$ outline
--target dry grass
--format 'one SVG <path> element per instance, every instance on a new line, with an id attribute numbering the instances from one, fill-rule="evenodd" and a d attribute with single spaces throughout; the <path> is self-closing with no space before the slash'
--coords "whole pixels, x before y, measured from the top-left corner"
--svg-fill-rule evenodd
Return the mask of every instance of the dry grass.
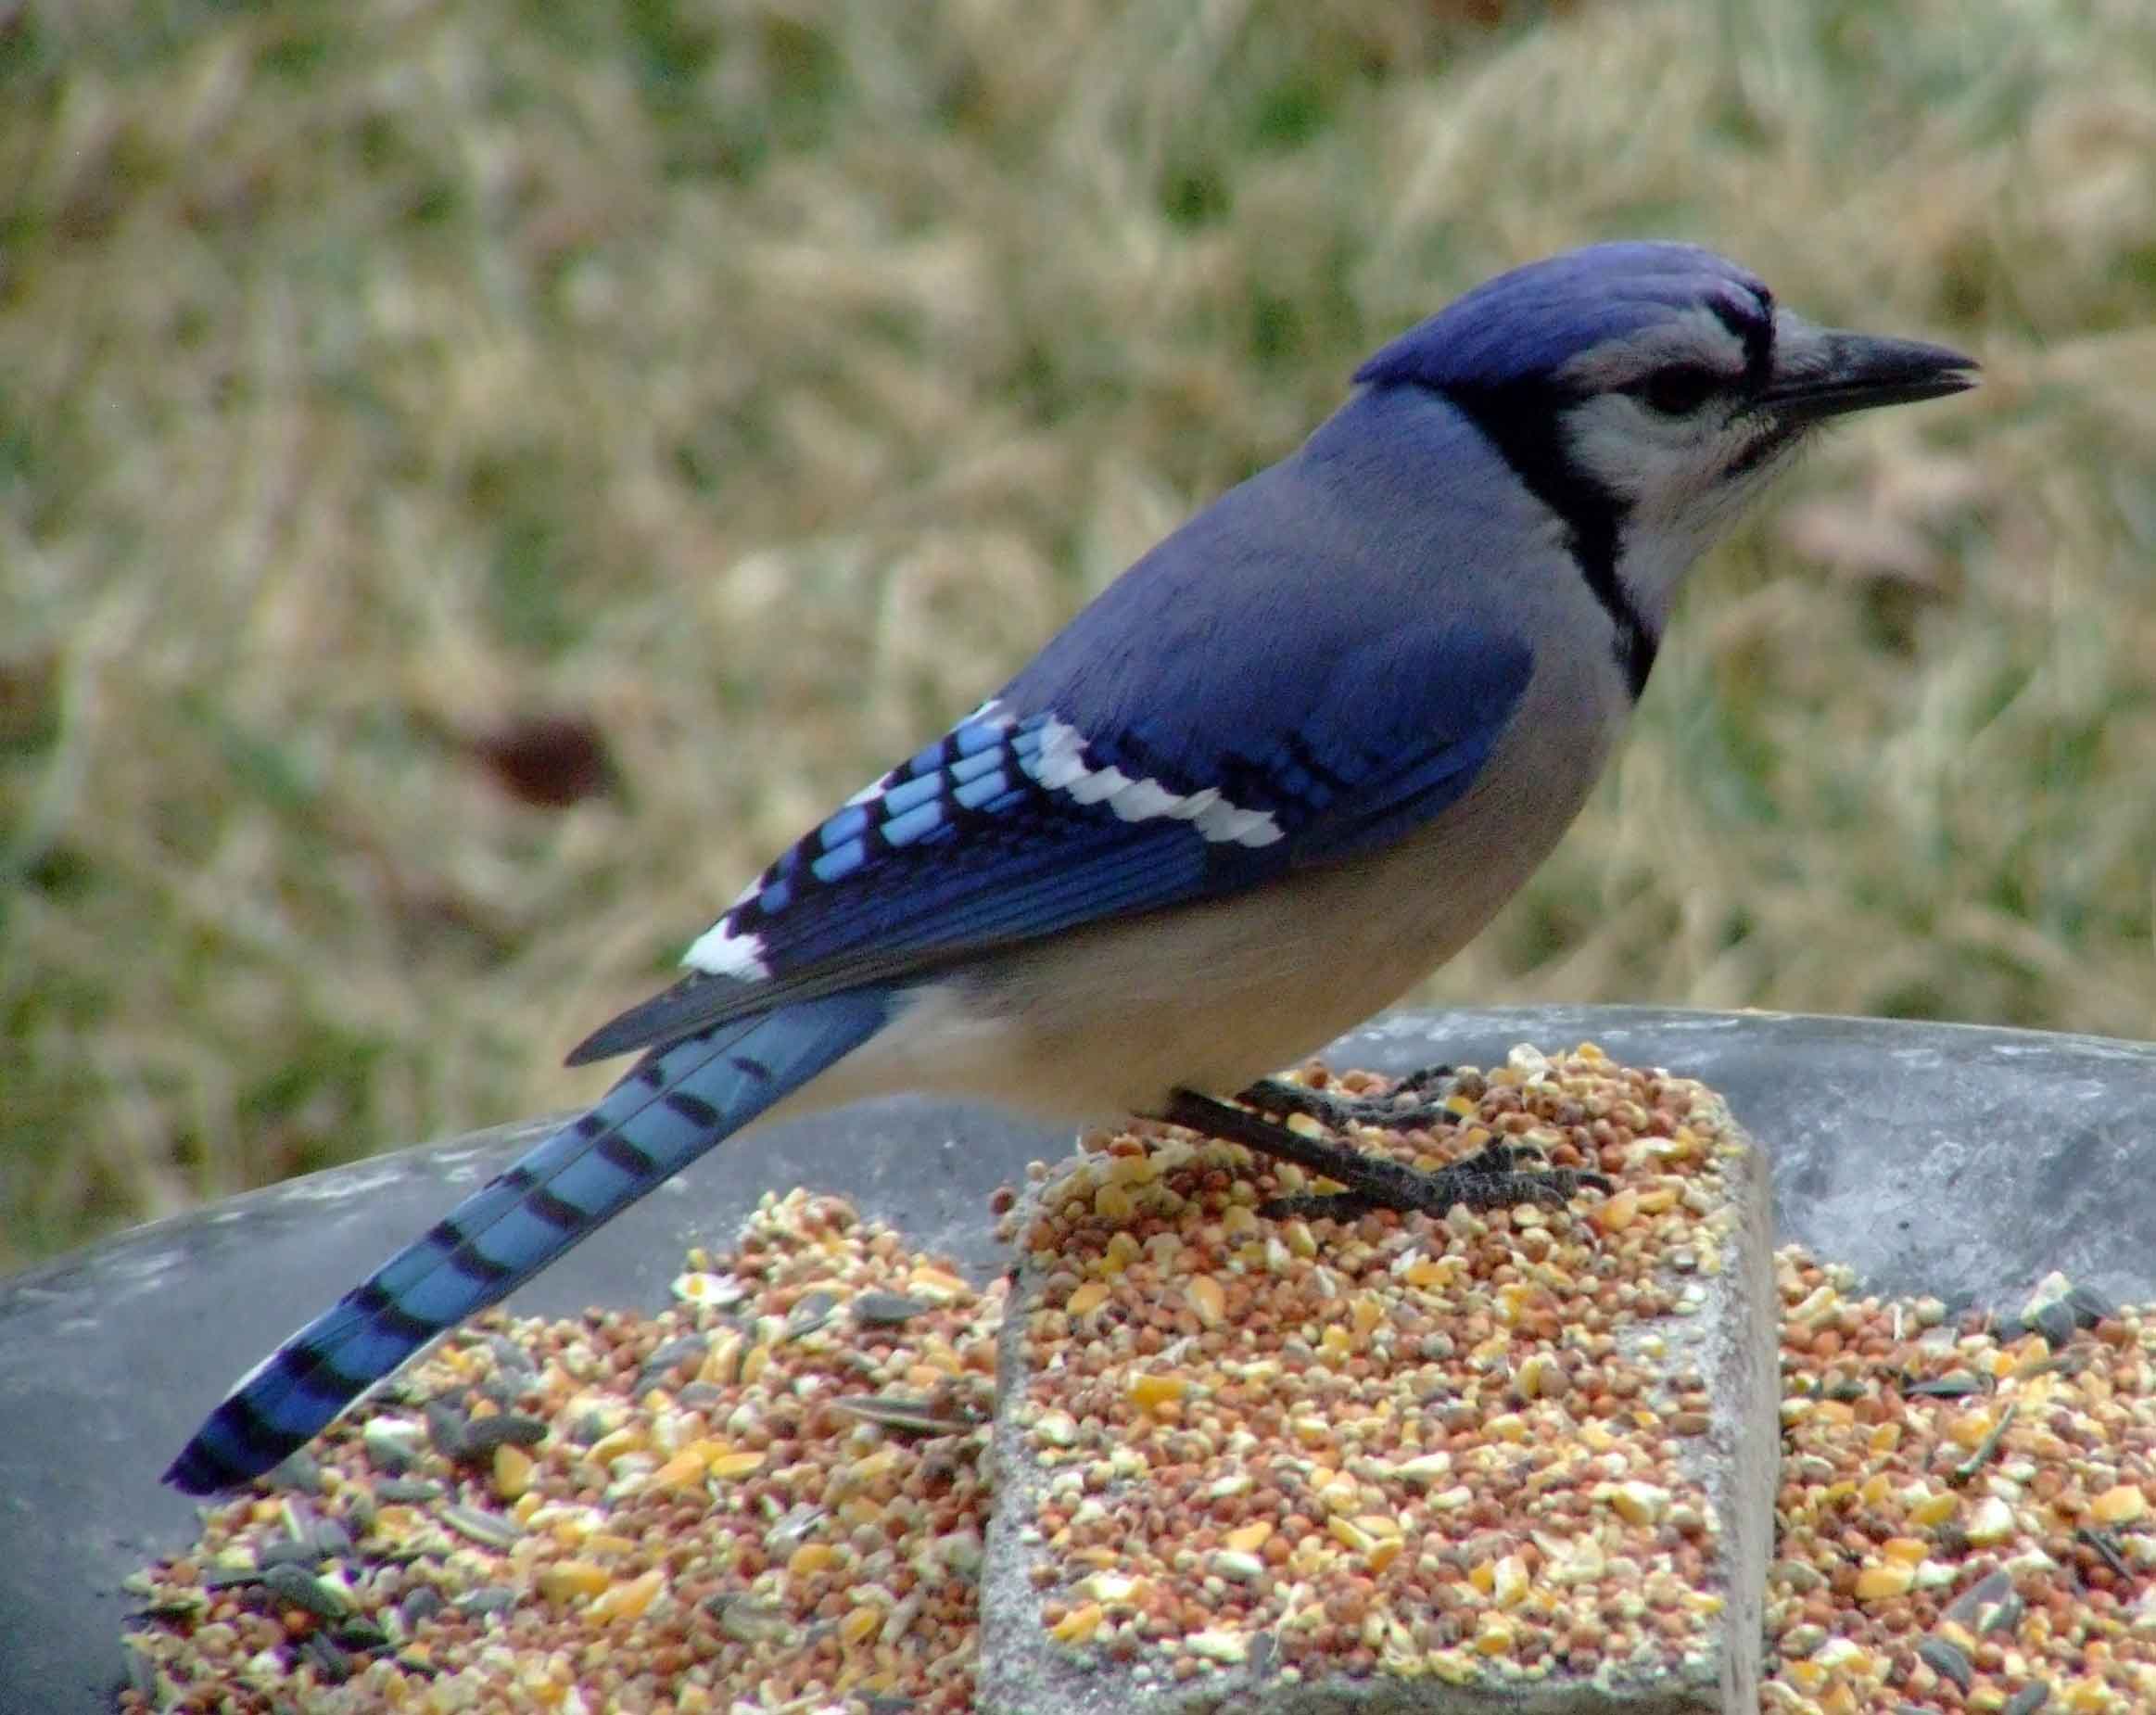
<path id="1" fill-rule="evenodd" d="M 562 1048 L 650 985 L 742 879 L 830 804 L 974 700 L 1139 549 L 1322 415 L 1363 350 L 1499 266 L 1601 235 L 1692 235 L 1743 257 L 1814 314 L 1964 342 L 1989 366 L 1980 395 L 1852 426 L 1695 583 L 1621 769 L 1546 873 L 1428 997 L 1624 999 L 1900 1013 L 2150 1035 L 2156 730 L 2156 14 L 2141 0 L 1600 4 L 1489 19 L 1389 0 L 1148 6 L 830 0 L 222 6 L 35 1 L 0 18 L 0 1266 L 127 1220 L 342 1158 L 589 1097 L 605 1076 L 559 1071 Z M 550 811 L 502 793 L 465 740 L 546 709 L 589 715 L 613 747 L 623 793 Z"/>

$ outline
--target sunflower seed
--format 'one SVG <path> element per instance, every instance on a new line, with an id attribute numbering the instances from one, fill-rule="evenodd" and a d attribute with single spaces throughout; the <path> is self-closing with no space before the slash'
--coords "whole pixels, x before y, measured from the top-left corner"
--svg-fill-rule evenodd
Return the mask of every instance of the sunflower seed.
<path id="1" fill-rule="evenodd" d="M 1973 1679 L 1973 1665 L 1966 1653 L 1947 1639 L 1928 1636 L 1917 1645 L 1917 1655 L 1936 1672 L 1952 1683 L 1960 1693 L 1967 1696 Z"/>
<path id="2" fill-rule="evenodd" d="M 865 1327 L 896 1327 L 934 1308 L 925 1302 L 900 1294 L 873 1289 L 860 1295 L 852 1302 L 851 1308 L 855 1319 Z"/>
<path id="3" fill-rule="evenodd" d="M 460 1534 L 483 1546 L 505 1550 L 522 1538 L 523 1531 L 515 1522 L 499 1515 L 459 1505 L 442 1506 L 439 1516 L 443 1522 Z"/>
<path id="4" fill-rule="evenodd" d="M 260 1581 L 264 1588 L 279 1600 L 323 1619 L 341 1620 L 352 1612 L 352 1603 L 342 1590 L 311 1575 L 295 1565 L 278 1564 L 264 1568 Z"/>
<path id="5" fill-rule="evenodd" d="M 838 1302 L 837 1295 L 828 1291 L 808 1293 L 792 1306 L 779 1335 L 779 1340 L 798 1340 L 819 1329 L 831 1319 Z"/>
<path id="6" fill-rule="evenodd" d="M 496 1448 L 505 1444 L 530 1447 L 543 1441 L 549 1432 L 549 1425 L 541 1419 L 514 1412 L 503 1412 L 488 1416 L 472 1419 L 465 1424 L 463 1434 L 463 1458 L 470 1460 L 491 1455 Z"/>
<path id="7" fill-rule="evenodd" d="M 937 1407 L 932 1401 L 916 1396 L 885 1394 L 881 1395 L 836 1397 L 829 1403 L 835 1408 L 902 1433 L 929 1436 L 968 1433 L 978 1425 L 971 1416 Z"/>

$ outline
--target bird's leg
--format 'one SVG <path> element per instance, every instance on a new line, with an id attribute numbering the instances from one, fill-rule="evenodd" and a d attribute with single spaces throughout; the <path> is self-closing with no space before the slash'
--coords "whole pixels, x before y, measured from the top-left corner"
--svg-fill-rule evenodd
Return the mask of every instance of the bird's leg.
<path id="1" fill-rule="evenodd" d="M 1454 1075 L 1452 1067 L 1440 1064 L 1422 1068 L 1404 1076 L 1382 1096 L 1354 1097 L 1316 1089 L 1275 1078 L 1262 1078 L 1237 1095 L 1237 1101 L 1274 1117 L 1305 1114 L 1337 1132 L 1357 1124 L 1393 1132 L 1429 1129 L 1456 1123 L 1458 1116 L 1444 1105 L 1442 1088 Z"/>
<path id="2" fill-rule="evenodd" d="M 1301 1134 L 1259 1113 L 1187 1089 L 1174 1090 L 1160 1118 L 1200 1134 L 1237 1143 L 1348 1187 L 1342 1193 L 1301 1195 L 1272 1200 L 1260 1212 L 1272 1216 L 1303 1215 L 1351 1220 L 1373 1208 L 1439 1214 L 1456 1203 L 1478 1210 L 1527 1202 L 1558 1206 L 1584 1186 L 1607 1191 L 1610 1183 L 1599 1174 L 1572 1169 L 1521 1170 L 1521 1162 L 1536 1158 L 1534 1151 L 1514 1144 L 1494 1142 L 1470 1159 L 1430 1173 Z"/>

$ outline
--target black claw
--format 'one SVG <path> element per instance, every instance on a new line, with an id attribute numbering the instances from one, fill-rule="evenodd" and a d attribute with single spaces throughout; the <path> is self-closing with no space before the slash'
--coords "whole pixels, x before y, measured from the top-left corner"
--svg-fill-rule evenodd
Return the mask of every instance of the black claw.
<path id="1" fill-rule="evenodd" d="M 1521 1162 L 1541 1159 L 1527 1146 L 1494 1142 L 1474 1156 L 1436 1172 L 1425 1173 L 1398 1162 L 1303 1136 L 1260 1114 L 1186 1089 L 1174 1092 L 1161 1119 L 1205 1135 L 1240 1144 L 1348 1187 L 1342 1193 L 1298 1195 L 1274 1200 L 1260 1209 L 1265 1215 L 1314 1215 L 1351 1220 L 1373 1209 L 1439 1214 L 1456 1203 L 1477 1209 L 1512 1206 L 1523 1202 L 1559 1206 L 1580 1188 L 1609 1191 L 1611 1183 L 1599 1174 L 1571 1168 L 1520 1171 Z"/>
<path id="2" fill-rule="evenodd" d="M 1364 1125 L 1395 1133 L 1434 1129 L 1457 1124 L 1458 1116 L 1442 1105 L 1442 1100 L 1414 1100 L 1445 1085 L 1453 1075 L 1452 1067 L 1439 1065 L 1420 1069 L 1399 1081 L 1386 1096 L 1356 1098 L 1307 1087 L 1274 1078 L 1262 1079 L 1239 1094 L 1237 1100 L 1276 1118 L 1299 1113 L 1315 1119 L 1331 1130 L 1343 1131 L 1351 1125 Z"/>
<path id="3" fill-rule="evenodd" d="M 1434 1088 L 1453 1084 L 1457 1069 L 1449 1063 L 1434 1063 L 1410 1072 L 1398 1080 L 1392 1092 L 1395 1096 L 1424 1094 Z"/>
<path id="4" fill-rule="evenodd" d="M 1484 1152 L 1435 1173 L 1417 1175 L 1426 1182 L 1417 1208 L 1436 1216 L 1457 1203 L 1477 1211 L 1531 1203 L 1551 1207 L 1562 1206 L 1579 1189 L 1592 1188 L 1607 1194 L 1612 1186 L 1603 1175 L 1574 1169 L 1548 1169 L 1524 1174 L 1484 1162 Z M 1353 1190 L 1329 1194 L 1303 1194 L 1269 1200 L 1257 1212 L 1267 1218 L 1331 1219 L 1349 1223 L 1377 1207 L 1395 1207 Z M 1528 1152 L 1506 1150 L 1507 1156 Z"/>
<path id="5" fill-rule="evenodd" d="M 1541 1153 L 1532 1147 L 1493 1138 L 1474 1154 L 1452 1164 L 1452 1171 L 1481 1175 L 1516 1175 L 1523 1172 L 1523 1163 L 1532 1163 L 1525 1170 L 1530 1173 L 1579 1171 L 1546 1169 Z"/>

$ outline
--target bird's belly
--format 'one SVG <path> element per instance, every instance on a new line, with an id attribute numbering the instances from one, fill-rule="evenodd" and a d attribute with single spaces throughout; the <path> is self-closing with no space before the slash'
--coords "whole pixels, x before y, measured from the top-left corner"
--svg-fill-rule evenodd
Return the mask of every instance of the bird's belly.
<path id="1" fill-rule="evenodd" d="M 1514 836 L 1499 846 L 1474 836 L 1474 818 L 1448 829 L 1449 817 L 1381 854 L 1309 871 L 1255 893 L 1078 933 L 1014 952 L 971 974 L 949 995 L 924 998 L 918 1032 L 930 1051 L 912 1056 L 916 1064 L 939 1063 L 947 1093 L 979 1097 L 1085 1123 L 1158 1108 L 1175 1086 L 1228 1094 L 1307 1055 L 1392 1002 L 1470 940 L 1541 861 L 1559 832 L 1511 824 Z M 887 1046 L 904 1054 L 906 1030 Z"/>

